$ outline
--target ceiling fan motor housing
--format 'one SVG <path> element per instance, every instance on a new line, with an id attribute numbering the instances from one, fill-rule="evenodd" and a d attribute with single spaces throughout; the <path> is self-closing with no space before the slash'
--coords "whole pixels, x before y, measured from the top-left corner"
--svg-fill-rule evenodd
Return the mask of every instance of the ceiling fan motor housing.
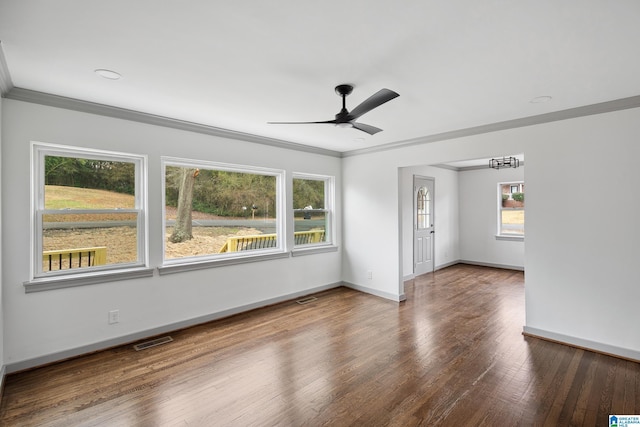
<path id="1" fill-rule="evenodd" d="M 348 95 L 352 93 L 353 89 L 353 86 L 348 84 L 343 84 L 335 87 L 335 90 L 338 95 L 343 97 Z"/>

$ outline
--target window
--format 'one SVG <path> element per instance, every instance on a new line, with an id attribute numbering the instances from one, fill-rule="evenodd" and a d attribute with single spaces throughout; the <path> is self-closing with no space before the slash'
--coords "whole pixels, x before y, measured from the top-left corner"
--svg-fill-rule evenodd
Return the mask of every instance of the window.
<path id="1" fill-rule="evenodd" d="M 507 237 L 524 238 L 524 232 L 525 211 L 524 186 L 524 182 L 514 182 L 512 183 L 502 183 L 498 184 L 498 204 L 499 208 L 498 227 L 498 235 Z"/>
<path id="2" fill-rule="evenodd" d="M 163 158 L 164 184 L 164 255 L 165 265 L 227 260 L 274 253 L 285 253 L 281 226 L 283 171 L 179 159 Z"/>
<path id="3" fill-rule="evenodd" d="M 294 174 L 293 181 L 294 230 L 294 247 L 307 247 L 311 245 L 332 244 L 333 217 L 332 213 L 333 207 L 333 177 L 298 174 Z"/>
<path id="4" fill-rule="evenodd" d="M 420 230 L 426 229 L 432 226 L 431 219 L 431 214 L 430 210 L 431 202 L 431 195 L 427 187 L 422 187 L 417 191 L 416 210 L 416 220 L 417 228 Z"/>
<path id="5" fill-rule="evenodd" d="M 146 156 L 34 143 L 33 194 L 34 217 L 33 234 L 33 278 L 38 279 L 68 277 L 84 273 L 127 269 L 145 266 L 147 261 L 146 234 L 146 203 L 144 173 L 146 166 Z"/>

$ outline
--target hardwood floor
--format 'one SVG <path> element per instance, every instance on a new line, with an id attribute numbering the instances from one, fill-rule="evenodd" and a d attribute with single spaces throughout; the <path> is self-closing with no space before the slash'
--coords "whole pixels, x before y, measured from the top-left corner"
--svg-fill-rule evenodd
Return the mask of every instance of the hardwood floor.
<path id="1" fill-rule="evenodd" d="M 344 288 L 318 293 L 316 301 L 304 305 L 288 302 L 172 333 L 174 342 L 138 352 L 125 346 L 7 377 L 0 413 L 1 426 L 339 426 L 518 426 L 608 426 L 608 414 L 640 414 L 640 364 L 523 336 L 524 312 L 523 273 L 460 264 L 417 278 L 406 285 L 407 301 L 400 304 Z"/>

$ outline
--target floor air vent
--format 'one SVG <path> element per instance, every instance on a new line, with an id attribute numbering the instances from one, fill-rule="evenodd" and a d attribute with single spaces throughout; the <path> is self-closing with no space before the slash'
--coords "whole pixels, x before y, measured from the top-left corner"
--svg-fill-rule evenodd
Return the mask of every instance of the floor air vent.
<path id="1" fill-rule="evenodd" d="M 302 299 L 296 301 L 297 303 L 303 305 L 301 304 L 306 304 L 317 300 L 317 298 L 312 296 L 310 297 L 306 297 Z"/>
<path id="2" fill-rule="evenodd" d="M 144 342 L 134 345 L 133 348 L 137 351 L 145 350 L 146 349 L 160 345 L 168 343 L 173 341 L 173 340 L 170 336 L 166 336 L 164 337 L 163 337 Z"/>

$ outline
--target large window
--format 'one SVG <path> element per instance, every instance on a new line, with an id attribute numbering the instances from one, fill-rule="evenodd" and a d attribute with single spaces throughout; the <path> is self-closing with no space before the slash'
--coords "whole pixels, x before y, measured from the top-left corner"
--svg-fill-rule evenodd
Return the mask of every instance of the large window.
<path id="1" fill-rule="evenodd" d="M 324 176 L 318 176 L 302 174 L 294 174 L 293 181 L 294 230 L 294 246 L 299 247 L 332 243 L 333 199 L 333 178 Z"/>
<path id="2" fill-rule="evenodd" d="M 498 184 L 498 203 L 499 207 L 498 224 L 498 235 L 509 237 L 524 237 L 525 209 L 524 186 L 524 182 L 512 182 L 508 183 L 502 183 Z"/>
<path id="3" fill-rule="evenodd" d="M 217 260 L 280 252 L 285 252 L 281 226 L 283 171 L 170 158 L 163 158 L 164 180 L 164 220 L 165 224 L 164 251 L 165 264 L 200 262 L 207 259 Z"/>
<path id="4" fill-rule="evenodd" d="M 145 228 L 146 220 L 144 170 L 147 159 L 143 156 L 45 144 L 33 144 L 33 197 L 34 215 L 33 238 L 33 277 L 38 279 L 49 277 L 71 276 L 83 273 L 145 266 L 147 258 Z"/>

